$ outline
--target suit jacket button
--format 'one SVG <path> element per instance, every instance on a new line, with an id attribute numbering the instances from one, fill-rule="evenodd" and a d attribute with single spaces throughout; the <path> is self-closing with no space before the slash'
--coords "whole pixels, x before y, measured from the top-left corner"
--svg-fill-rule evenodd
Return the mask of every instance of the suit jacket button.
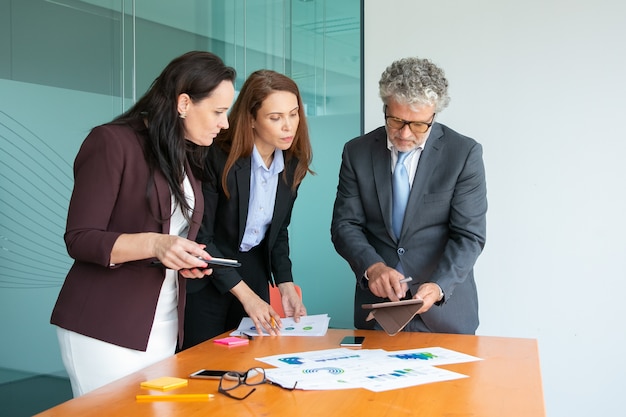
<path id="1" fill-rule="evenodd" d="M 401 247 L 397 249 L 397 254 L 399 255 L 403 255 L 405 253 L 405 249 Z"/>

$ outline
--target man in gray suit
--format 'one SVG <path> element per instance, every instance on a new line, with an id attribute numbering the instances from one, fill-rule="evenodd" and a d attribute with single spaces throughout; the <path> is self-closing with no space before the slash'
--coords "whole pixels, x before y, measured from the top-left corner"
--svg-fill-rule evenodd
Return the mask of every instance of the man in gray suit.
<path id="1" fill-rule="evenodd" d="M 372 329 L 375 321 L 365 321 L 368 311 L 361 308 L 361 304 L 409 298 L 423 299 L 423 305 L 404 330 L 411 331 L 474 334 L 478 326 L 478 302 L 473 267 L 485 244 L 487 203 L 485 178 L 481 144 L 435 121 L 437 116 L 449 103 L 448 82 L 442 70 L 427 59 L 405 58 L 394 62 L 384 71 L 379 82 L 385 125 L 350 141 L 344 147 L 331 228 L 332 239 L 337 252 L 348 261 L 356 277 L 354 316 L 355 328 Z M 413 277 L 408 284 L 399 281 L 406 277 Z"/>

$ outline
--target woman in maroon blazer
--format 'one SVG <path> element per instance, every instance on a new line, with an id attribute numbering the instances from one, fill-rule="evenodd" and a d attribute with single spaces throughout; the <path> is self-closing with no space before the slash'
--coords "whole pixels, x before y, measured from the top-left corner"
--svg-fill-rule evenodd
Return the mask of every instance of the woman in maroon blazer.
<path id="1" fill-rule="evenodd" d="M 195 51 L 185 54 L 170 62 L 143 97 L 129 110 L 110 123 L 94 128 L 82 144 L 74 164 L 75 183 L 69 207 L 65 240 L 69 254 L 75 261 L 65 280 L 52 314 L 51 323 L 57 326 L 63 360 L 71 381 L 74 395 L 78 396 L 173 354 L 182 337 L 185 296 L 185 278 L 199 278 L 211 272 L 206 263 L 196 258 L 210 259 L 203 245 L 194 242 L 201 220 L 204 206 L 200 183 L 206 152 L 220 130 L 228 128 L 227 111 L 233 101 L 235 72 L 213 53 Z M 152 265 L 158 259 L 166 268 Z"/>

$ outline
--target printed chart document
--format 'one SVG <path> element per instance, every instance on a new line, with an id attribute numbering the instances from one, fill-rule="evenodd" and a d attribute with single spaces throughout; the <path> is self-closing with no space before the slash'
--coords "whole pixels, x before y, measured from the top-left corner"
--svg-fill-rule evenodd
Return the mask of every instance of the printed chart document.
<path id="1" fill-rule="evenodd" d="M 434 347 L 394 351 L 386 351 L 381 349 L 367 350 L 355 350 L 343 348 L 275 355 L 256 359 L 277 368 L 266 369 L 266 375 L 270 380 L 283 386 L 306 390 L 320 390 L 362 388 L 377 392 L 436 382 L 464 378 L 468 376 L 436 367 L 441 365 L 483 360 L 482 359 L 443 348 Z"/>
<path id="2" fill-rule="evenodd" d="M 327 314 L 302 316 L 299 322 L 295 322 L 294 318 L 281 318 L 282 326 L 280 329 L 280 336 L 324 336 L 328 329 L 330 318 Z M 244 317 L 236 330 L 229 334 L 232 336 L 239 336 L 243 335 L 254 336 L 258 336 L 257 328 L 252 320 L 248 317 Z M 270 335 L 264 329 L 262 335 Z"/>

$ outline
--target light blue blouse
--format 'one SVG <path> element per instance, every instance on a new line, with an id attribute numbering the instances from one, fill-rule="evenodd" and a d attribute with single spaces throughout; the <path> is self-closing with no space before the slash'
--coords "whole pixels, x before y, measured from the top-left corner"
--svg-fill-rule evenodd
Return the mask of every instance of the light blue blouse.
<path id="1" fill-rule="evenodd" d="M 284 165 L 283 152 L 279 149 L 275 150 L 273 161 L 270 167 L 267 168 L 255 145 L 252 153 L 251 162 L 250 197 L 248 208 L 248 213 L 244 235 L 239 249 L 243 252 L 247 252 L 252 248 L 256 246 L 263 240 L 272 220 L 274 209 L 279 175 L 284 169 Z"/>

